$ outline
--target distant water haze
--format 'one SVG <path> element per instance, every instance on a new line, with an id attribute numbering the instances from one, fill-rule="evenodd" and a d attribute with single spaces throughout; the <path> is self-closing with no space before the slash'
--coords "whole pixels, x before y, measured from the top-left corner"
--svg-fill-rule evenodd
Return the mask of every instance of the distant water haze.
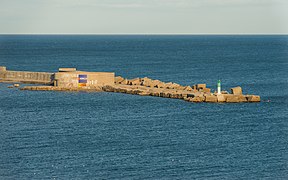
<path id="1" fill-rule="evenodd" d="M 28 0 L 2 0 L 0 3 L 0 33 L 25 33 L 72 34 L 152 34 L 254 34 L 288 34 L 288 0 L 182 0 L 80 0 L 52 0 L 48 1 Z"/>

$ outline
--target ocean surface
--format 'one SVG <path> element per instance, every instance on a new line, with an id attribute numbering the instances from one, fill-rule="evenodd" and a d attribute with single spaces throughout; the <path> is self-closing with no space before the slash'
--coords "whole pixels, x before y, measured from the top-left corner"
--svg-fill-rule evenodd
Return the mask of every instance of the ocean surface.
<path id="1" fill-rule="evenodd" d="M 111 71 L 126 78 L 145 77 L 188 85 L 204 83 L 215 91 L 218 78 L 222 80 L 222 88 L 228 91 L 231 87 L 242 86 L 244 94 L 256 94 L 261 96 L 262 103 L 219 104 L 191 103 L 181 100 L 102 92 L 94 93 L 23 91 L 16 89 L 8 89 L 9 84 L 0 83 L 0 179 L 208 179 L 288 179 L 288 36 L 160 36 L 144 35 L 140 36 L 54 35 L 0 35 L 0 65 L 12 70 L 55 72 L 61 67 L 76 67 L 80 70 L 91 71 Z"/>

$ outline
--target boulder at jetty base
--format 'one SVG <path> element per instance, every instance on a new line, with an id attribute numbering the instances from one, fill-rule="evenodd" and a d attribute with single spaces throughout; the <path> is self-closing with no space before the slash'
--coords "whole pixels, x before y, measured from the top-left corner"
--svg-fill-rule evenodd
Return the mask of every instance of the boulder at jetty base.
<path id="1" fill-rule="evenodd" d="M 206 84 L 197 84 L 196 86 L 197 90 L 206 88 Z"/>
<path id="2" fill-rule="evenodd" d="M 120 81 L 121 83 L 124 79 L 124 78 L 120 76 L 116 76 L 118 77 L 115 77 L 115 82 L 116 84 L 120 84 Z"/>
<path id="3" fill-rule="evenodd" d="M 201 97 L 197 96 L 195 97 L 194 97 L 191 99 L 189 100 L 192 102 L 198 103 L 199 102 L 203 102 L 203 99 Z"/>
<path id="4" fill-rule="evenodd" d="M 149 96 L 150 94 L 150 92 L 148 91 L 144 91 L 138 94 L 141 96 Z"/>
<path id="5" fill-rule="evenodd" d="M 232 94 L 237 95 L 242 95 L 242 89 L 239 85 L 238 87 L 231 88 L 231 90 Z"/>
<path id="6" fill-rule="evenodd" d="M 189 100 L 193 98 L 190 97 L 183 97 L 183 100 L 187 101 L 191 101 Z"/>
<path id="7" fill-rule="evenodd" d="M 248 96 L 247 100 L 249 101 L 247 102 L 260 102 L 261 101 L 260 96 L 254 95 L 250 95 L 252 96 Z"/>
<path id="8" fill-rule="evenodd" d="M 158 96 L 156 97 L 160 96 L 160 93 L 158 92 L 151 92 L 152 97 L 153 96 Z"/>
<path id="9" fill-rule="evenodd" d="M 112 86 L 107 85 L 102 87 L 103 91 L 110 92 L 114 92 L 114 89 L 116 89 Z"/>

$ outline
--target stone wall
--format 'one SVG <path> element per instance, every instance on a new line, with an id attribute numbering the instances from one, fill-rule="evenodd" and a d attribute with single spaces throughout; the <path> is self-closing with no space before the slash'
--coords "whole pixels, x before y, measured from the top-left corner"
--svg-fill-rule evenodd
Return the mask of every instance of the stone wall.
<path id="1" fill-rule="evenodd" d="M 49 84 L 50 84 L 54 81 L 53 80 L 54 73 L 38 72 L 19 71 L 0 71 L 0 80 L 5 81 L 17 82 L 30 83 Z"/>

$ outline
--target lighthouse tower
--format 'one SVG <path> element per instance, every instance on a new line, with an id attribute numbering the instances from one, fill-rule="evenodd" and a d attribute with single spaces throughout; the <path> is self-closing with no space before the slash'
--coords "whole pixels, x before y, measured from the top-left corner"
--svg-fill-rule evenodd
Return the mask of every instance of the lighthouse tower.
<path id="1" fill-rule="evenodd" d="M 218 80 L 217 85 L 217 94 L 221 94 L 221 82 L 222 81 Z"/>

